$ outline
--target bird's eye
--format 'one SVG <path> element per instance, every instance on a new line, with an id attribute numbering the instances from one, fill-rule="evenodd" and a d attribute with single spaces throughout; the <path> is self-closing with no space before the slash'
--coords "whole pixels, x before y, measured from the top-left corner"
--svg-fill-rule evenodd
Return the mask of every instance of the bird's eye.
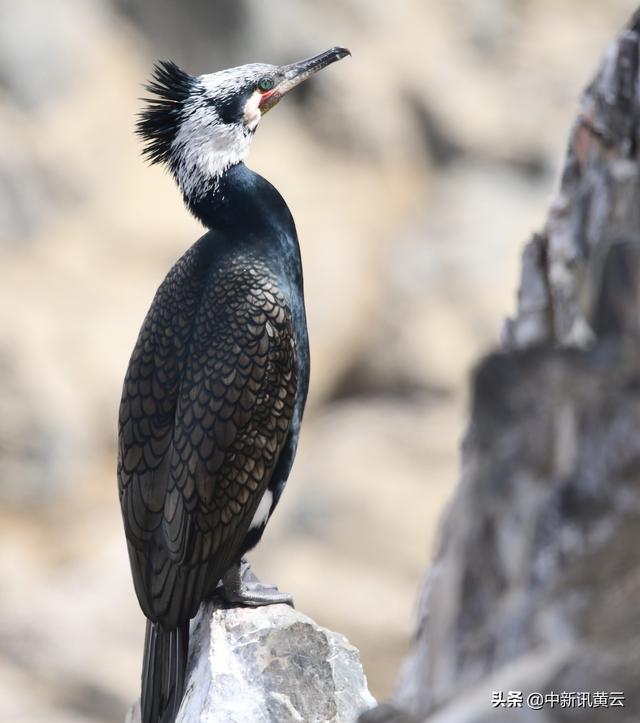
<path id="1" fill-rule="evenodd" d="M 271 90 L 274 86 L 274 81 L 272 77 L 265 76 L 258 81 L 258 86 L 259 90 L 265 92 Z"/>

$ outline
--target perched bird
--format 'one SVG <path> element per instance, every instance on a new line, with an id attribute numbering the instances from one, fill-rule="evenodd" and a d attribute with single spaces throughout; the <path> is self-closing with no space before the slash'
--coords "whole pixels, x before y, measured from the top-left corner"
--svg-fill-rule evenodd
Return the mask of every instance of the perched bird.
<path id="1" fill-rule="evenodd" d="M 178 260 L 159 287 L 141 329 L 125 377 L 119 415 L 118 488 L 135 590 L 147 622 L 143 661 L 141 706 L 143 723 L 173 722 L 182 699 L 189 638 L 189 623 L 202 601 L 216 595 L 237 604 L 258 605 L 291 601 L 291 597 L 256 580 L 242 556 L 258 543 L 284 488 L 295 455 L 308 386 L 309 358 L 300 252 L 292 215 L 275 187 L 243 164 L 261 117 L 289 91 L 316 72 L 350 53 L 337 47 L 311 58 L 285 66 L 254 64 L 194 77 L 171 62 L 159 62 L 147 90 L 151 95 L 138 119 L 137 132 L 144 142 L 144 153 L 151 162 L 165 164 L 176 180 L 188 208 L 209 230 Z"/>

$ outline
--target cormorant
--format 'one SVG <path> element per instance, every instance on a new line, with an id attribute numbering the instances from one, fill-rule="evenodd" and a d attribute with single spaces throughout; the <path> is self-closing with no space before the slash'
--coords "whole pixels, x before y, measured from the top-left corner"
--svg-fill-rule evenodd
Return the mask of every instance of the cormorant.
<path id="1" fill-rule="evenodd" d="M 119 415 L 118 488 L 135 590 L 147 622 L 142 673 L 142 723 L 173 722 L 182 699 L 189 638 L 189 623 L 202 601 L 218 593 L 231 602 L 250 605 L 291 602 L 291 597 L 259 582 L 248 572 L 244 554 L 257 544 L 285 486 L 295 454 L 308 387 L 309 359 L 300 253 L 293 217 L 276 188 L 243 164 L 261 116 L 273 107 L 287 92 L 319 70 L 349 54 L 347 49 L 337 47 L 292 65 L 251 64 L 201 76 L 192 76 L 170 61 L 159 62 L 146 89 L 152 95 L 138 119 L 137 132 L 144 142 L 144 153 L 150 162 L 165 164 L 175 178 L 187 207 L 209 230 L 177 261 L 158 289 L 139 334 L 125 377 Z"/>

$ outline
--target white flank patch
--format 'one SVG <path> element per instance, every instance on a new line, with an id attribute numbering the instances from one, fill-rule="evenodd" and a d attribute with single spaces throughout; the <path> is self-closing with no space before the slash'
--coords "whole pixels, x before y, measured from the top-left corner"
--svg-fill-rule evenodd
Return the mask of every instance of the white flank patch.
<path id="1" fill-rule="evenodd" d="M 270 511 L 273 498 L 273 493 L 268 489 L 264 494 L 260 502 L 249 527 L 250 530 L 261 527 L 265 523 Z"/>

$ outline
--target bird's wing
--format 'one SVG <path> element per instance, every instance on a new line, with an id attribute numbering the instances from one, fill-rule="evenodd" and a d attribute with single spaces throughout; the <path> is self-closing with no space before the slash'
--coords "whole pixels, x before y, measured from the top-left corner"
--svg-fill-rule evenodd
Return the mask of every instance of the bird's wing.
<path id="1" fill-rule="evenodd" d="M 171 270 L 157 291 L 140 331 L 125 377 L 119 413 L 118 484 L 127 539 L 139 549 L 147 546 L 161 522 L 167 487 L 180 381 L 185 369 L 191 331 L 206 283 L 204 246 L 201 240 L 187 251 Z"/>
<path id="2" fill-rule="evenodd" d="M 184 309 L 173 308 L 165 319 L 157 311 L 146 335 L 144 326 L 126 378 L 120 417 L 120 486 L 122 507 L 136 588 L 143 609 L 149 617 L 172 622 L 192 616 L 207 589 L 234 563 L 286 439 L 293 414 L 297 386 L 294 339 L 290 311 L 275 278 L 259 260 L 242 256 L 226 263 L 203 282 L 198 305 L 190 319 Z"/>

